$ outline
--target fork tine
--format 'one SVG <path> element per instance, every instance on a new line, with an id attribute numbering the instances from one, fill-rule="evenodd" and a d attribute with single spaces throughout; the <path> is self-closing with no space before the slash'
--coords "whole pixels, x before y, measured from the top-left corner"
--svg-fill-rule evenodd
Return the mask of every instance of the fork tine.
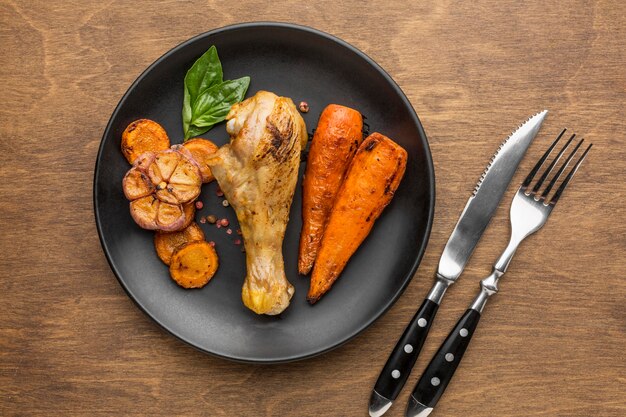
<path id="1" fill-rule="evenodd" d="M 577 135 L 573 134 L 566 143 L 542 175 L 539 180 L 533 188 L 532 192 L 535 193 L 540 189 L 544 182 L 550 174 L 557 164 L 564 153 L 575 137 Z"/>
<path id="2" fill-rule="evenodd" d="M 554 148 L 566 131 L 568 129 L 563 129 L 554 142 L 553 142 L 548 149 L 533 168 L 522 184 L 522 189 L 526 189 L 531 183 L 534 177 L 541 167 L 545 162 Z"/>
<path id="3" fill-rule="evenodd" d="M 546 198 L 551 190 L 554 186 L 559 178 L 565 170 L 570 162 L 573 158 L 580 147 L 583 143 L 585 139 L 581 139 L 569 155 L 563 164 L 559 169 L 543 192 L 541 196 L 542 200 Z"/>
<path id="4" fill-rule="evenodd" d="M 550 201 L 549 205 L 555 205 L 566 187 L 586 157 L 593 144 L 590 144 L 583 153 L 582 155 L 568 174 L 561 185 L 559 187 Z"/>

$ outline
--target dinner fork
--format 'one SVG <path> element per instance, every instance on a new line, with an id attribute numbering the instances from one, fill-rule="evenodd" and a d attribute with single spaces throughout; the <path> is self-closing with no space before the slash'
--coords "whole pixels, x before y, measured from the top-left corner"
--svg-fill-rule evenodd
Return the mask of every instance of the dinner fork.
<path id="1" fill-rule="evenodd" d="M 517 248 L 524 239 L 540 229 L 544 225 L 562 194 L 586 157 L 592 145 L 588 146 L 553 194 L 548 198 L 552 191 L 585 140 L 579 141 L 545 188 L 541 191 L 543 185 L 557 165 L 559 161 L 577 135 L 573 134 L 541 175 L 535 185 L 531 188 L 534 179 L 567 130 L 564 129 L 532 169 L 516 193 L 512 202 L 510 212 L 511 235 L 509 243 L 495 264 L 492 273 L 481 281 L 479 294 L 448 336 L 435 355 L 417 383 L 410 397 L 406 412 L 406 417 L 425 417 L 429 415 L 444 392 L 459 364 L 468 346 L 489 297 L 498 292 L 498 283 L 506 271 Z"/>

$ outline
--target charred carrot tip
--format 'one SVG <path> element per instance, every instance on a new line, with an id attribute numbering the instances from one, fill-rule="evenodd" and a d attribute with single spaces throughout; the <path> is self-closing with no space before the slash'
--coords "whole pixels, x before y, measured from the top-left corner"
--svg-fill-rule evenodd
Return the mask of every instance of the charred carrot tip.
<path id="1" fill-rule="evenodd" d="M 319 297 L 308 297 L 307 295 L 307 302 L 312 305 L 316 303 L 319 299 Z"/>

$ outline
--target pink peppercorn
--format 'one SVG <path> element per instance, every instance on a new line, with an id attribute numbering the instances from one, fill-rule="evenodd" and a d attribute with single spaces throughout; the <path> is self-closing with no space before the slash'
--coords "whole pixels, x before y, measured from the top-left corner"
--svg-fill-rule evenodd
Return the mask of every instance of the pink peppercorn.
<path id="1" fill-rule="evenodd" d="M 200 219 L 200 223 L 204 224 L 205 222 L 206 224 L 206 219 L 205 217 L 201 217 Z"/>
<path id="2" fill-rule="evenodd" d="M 241 244 L 241 240 L 240 239 L 236 239 L 234 242 L 235 245 L 239 245 Z"/>
<path id="3" fill-rule="evenodd" d="M 216 226 L 218 229 L 222 227 L 220 223 L 218 222 L 217 221 Z"/>
<path id="4" fill-rule="evenodd" d="M 231 233 L 232 235 L 232 228 L 231 230 L 230 228 L 226 230 L 226 233 L 230 235 Z"/>
<path id="5" fill-rule="evenodd" d="M 203 208 L 203 203 L 200 201 L 196 201 L 195 204 L 196 209 L 200 210 L 201 209 Z"/>
<path id="6" fill-rule="evenodd" d="M 229 222 L 227 218 L 224 218 L 219 221 L 219 224 L 220 222 L 221 226 L 226 227 L 229 225 Z"/>
<path id="7" fill-rule="evenodd" d="M 216 194 L 218 197 L 222 197 L 224 194 L 222 190 L 218 187 L 216 191 Z"/>
<path id="8" fill-rule="evenodd" d="M 213 247 L 215 247 L 215 243 L 216 242 L 212 241 L 207 242 Z"/>

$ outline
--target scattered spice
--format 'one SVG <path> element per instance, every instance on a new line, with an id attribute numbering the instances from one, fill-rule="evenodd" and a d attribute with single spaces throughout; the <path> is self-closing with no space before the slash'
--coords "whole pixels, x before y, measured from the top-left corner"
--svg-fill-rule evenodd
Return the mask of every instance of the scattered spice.
<path id="1" fill-rule="evenodd" d="M 206 224 L 206 219 L 205 217 L 201 217 L 200 219 L 200 223 L 204 224 L 205 222 Z"/>
<path id="2" fill-rule="evenodd" d="M 307 102 L 303 101 L 301 101 L 298 107 L 301 112 L 306 113 L 309 111 L 309 106 Z"/>
<path id="3" fill-rule="evenodd" d="M 232 228 L 231 230 L 230 228 L 226 230 L 226 233 L 230 235 L 231 233 L 232 235 Z"/>
<path id="4" fill-rule="evenodd" d="M 246 251 L 244 246 L 241 246 L 241 249 L 240 249 L 242 253 L 245 253 Z"/>
<path id="5" fill-rule="evenodd" d="M 229 204 L 228 200 L 224 200 L 223 199 L 222 204 L 224 207 L 228 207 L 229 205 Z"/>
<path id="6" fill-rule="evenodd" d="M 215 224 L 217 221 L 217 217 L 215 215 L 211 214 L 211 215 L 206 216 L 206 221 L 207 221 L 211 224 Z"/>
<path id="7" fill-rule="evenodd" d="M 215 247 L 215 243 L 216 242 L 212 241 L 207 242 L 213 247 Z"/>
<path id="8" fill-rule="evenodd" d="M 229 226 L 229 222 L 227 218 L 224 218 L 220 220 L 219 223 L 221 226 L 225 227 Z"/>
<path id="9" fill-rule="evenodd" d="M 236 232 L 238 235 L 242 235 L 242 231 L 239 229 L 237 229 Z"/>
<path id="10" fill-rule="evenodd" d="M 239 245 L 241 244 L 241 240 L 240 239 L 236 239 L 234 242 L 235 245 Z"/>
<path id="11" fill-rule="evenodd" d="M 216 195 L 219 197 L 222 197 L 224 194 L 220 187 L 217 187 L 216 191 Z"/>
<path id="12" fill-rule="evenodd" d="M 196 209 L 200 210 L 201 209 L 203 208 L 203 203 L 200 201 L 196 201 L 195 204 Z"/>
<path id="13" fill-rule="evenodd" d="M 220 223 L 218 222 L 217 221 L 216 226 L 218 229 L 222 227 Z"/>

